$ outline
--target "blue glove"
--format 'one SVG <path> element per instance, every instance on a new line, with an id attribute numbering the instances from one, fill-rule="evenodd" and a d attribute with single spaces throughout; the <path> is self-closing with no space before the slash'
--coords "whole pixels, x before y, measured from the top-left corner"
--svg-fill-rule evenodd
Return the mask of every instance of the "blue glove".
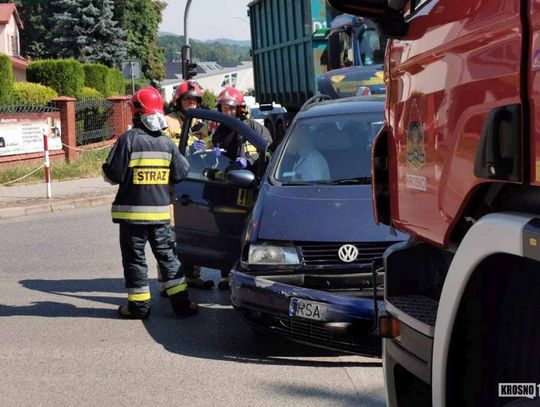
<path id="1" fill-rule="evenodd" d="M 221 149 L 219 147 L 215 147 L 214 149 L 213 147 L 213 151 L 216 157 L 220 157 L 222 152 L 221 153 Z"/>
<path id="2" fill-rule="evenodd" d="M 245 169 L 248 167 L 248 162 L 246 158 L 242 157 L 237 157 L 235 160 L 235 162 L 240 168 Z"/>
<path id="3" fill-rule="evenodd" d="M 205 142 L 201 140 L 197 140 L 193 142 L 192 146 L 193 150 L 198 151 L 203 150 L 206 146 Z"/>

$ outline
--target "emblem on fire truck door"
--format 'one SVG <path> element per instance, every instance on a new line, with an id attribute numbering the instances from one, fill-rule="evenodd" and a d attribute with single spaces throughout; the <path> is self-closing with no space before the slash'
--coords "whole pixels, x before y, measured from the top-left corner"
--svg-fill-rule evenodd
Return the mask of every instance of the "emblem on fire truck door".
<path id="1" fill-rule="evenodd" d="M 407 133 L 407 162 L 409 165 L 411 167 L 418 170 L 424 166 L 426 157 L 425 155 L 424 133 L 420 123 L 413 121 L 409 126 Z"/>

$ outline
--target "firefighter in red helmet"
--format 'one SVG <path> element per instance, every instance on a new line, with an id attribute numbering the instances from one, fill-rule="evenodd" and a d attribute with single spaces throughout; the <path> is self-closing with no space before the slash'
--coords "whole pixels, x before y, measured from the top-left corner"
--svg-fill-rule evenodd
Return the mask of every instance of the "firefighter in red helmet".
<path id="1" fill-rule="evenodd" d="M 251 119 L 248 114 L 243 94 L 241 91 L 233 87 L 227 87 L 218 96 L 216 103 L 219 111 L 227 115 L 238 118 L 255 131 L 266 141 L 271 145 L 272 139 L 268 129 Z M 224 125 L 220 125 L 212 136 L 213 145 L 225 150 L 228 157 L 236 161 L 239 166 L 246 168 L 250 167 L 253 163 L 250 159 L 250 152 L 256 151 L 255 148 L 245 141 L 240 134 L 233 132 Z"/>
<path id="2" fill-rule="evenodd" d="M 185 117 L 186 110 L 193 108 L 199 108 L 202 101 L 202 92 L 199 85 L 193 81 L 184 81 L 176 88 L 173 100 L 174 111 L 170 113 L 166 116 L 168 127 L 165 132 L 178 146 Z M 188 147 L 191 154 L 192 152 L 212 147 L 211 139 L 208 134 L 208 126 L 202 122 L 197 120 L 193 122 L 192 130 L 188 138 Z M 183 271 L 185 275 L 188 286 L 193 288 L 210 289 L 214 286 L 213 280 L 205 280 L 201 278 L 201 271 L 199 266 L 194 265 L 182 264 Z M 171 218 L 174 227 L 174 215 L 173 208 L 171 205 Z"/>
<path id="3" fill-rule="evenodd" d="M 220 151 L 225 150 L 223 154 L 234 160 L 238 167 L 244 169 L 248 168 L 254 171 L 258 161 L 256 153 L 256 148 L 247 142 L 242 135 L 222 124 L 221 123 L 212 136 L 212 143 L 216 147 L 215 151 Z M 222 113 L 239 119 L 258 133 L 269 144 L 273 143 L 269 132 L 266 128 L 255 121 L 249 118 L 245 102 L 243 93 L 239 90 L 233 87 L 227 87 L 219 94 L 216 102 L 218 110 Z M 218 288 L 222 290 L 226 290 L 230 288 L 228 280 L 229 270 L 221 270 L 222 281 L 218 283 Z"/>
<path id="4" fill-rule="evenodd" d="M 128 294 L 128 303 L 119 307 L 120 317 L 131 319 L 146 319 L 150 314 L 151 307 L 147 268 L 145 257 L 145 246 L 148 241 L 161 269 L 161 281 L 177 317 L 185 317 L 197 313 L 198 309 L 196 304 L 190 301 L 185 280 L 175 250 L 175 236 L 170 224 L 170 186 L 184 179 L 189 169 L 189 164 L 172 141 L 162 133 L 167 126 L 163 111 L 163 99 L 155 88 L 147 87 L 135 92 L 130 103 L 134 126 L 118 138 L 103 166 L 105 179 L 114 184 L 119 184 L 118 192 L 112 206 L 112 220 L 119 225 L 121 250 L 125 281 Z"/>

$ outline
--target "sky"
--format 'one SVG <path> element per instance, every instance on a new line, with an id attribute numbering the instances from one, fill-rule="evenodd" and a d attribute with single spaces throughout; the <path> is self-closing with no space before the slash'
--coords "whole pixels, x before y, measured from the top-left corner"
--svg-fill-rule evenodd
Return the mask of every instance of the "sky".
<path id="1" fill-rule="evenodd" d="M 204 40 L 222 38 L 228 38 L 236 40 L 250 40 L 249 20 L 247 16 L 247 5 L 250 0 L 192 0 L 189 12 L 188 33 L 189 37 L 195 39 Z M 187 0 L 164 0 L 169 5 L 163 12 L 163 20 L 159 31 L 183 34 L 184 30 L 184 11 Z"/>

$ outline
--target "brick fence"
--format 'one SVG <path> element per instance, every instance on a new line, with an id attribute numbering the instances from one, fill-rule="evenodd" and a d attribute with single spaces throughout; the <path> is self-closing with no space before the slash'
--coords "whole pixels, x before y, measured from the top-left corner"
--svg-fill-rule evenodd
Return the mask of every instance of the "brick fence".
<path id="1" fill-rule="evenodd" d="M 114 96 L 106 99 L 113 103 L 111 115 L 108 120 L 108 125 L 112 130 L 112 135 L 111 139 L 100 143 L 90 144 L 83 146 L 77 146 L 77 140 L 75 108 L 76 100 L 69 97 L 60 97 L 53 100 L 54 105 L 59 109 L 59 116 L 61 128 L 61 132 L 62 150 L 55 150 L 50 152 L 51 161 L 64 161 L 69 162 L 76 158 L 83 150 L 90 149 L 105 145 L 114 143 L 117 137 L 126 131 L 132 123 L 128 102 L 131 98 L 128 96 Z M 0 167 L 11 166 L 15 166 L 25 163 L 34 163 L 38 164 L 43 162 L 43 152 L 38 152 L 34 153 L 0 156 Z M 0 113 L 0 120 L 4 117 L 17 117 L 20 119 L 39 119 L 45 113 L 28 113 L 6 114 Z M 54 115 L 58 115 L 56 111 Z"/>

